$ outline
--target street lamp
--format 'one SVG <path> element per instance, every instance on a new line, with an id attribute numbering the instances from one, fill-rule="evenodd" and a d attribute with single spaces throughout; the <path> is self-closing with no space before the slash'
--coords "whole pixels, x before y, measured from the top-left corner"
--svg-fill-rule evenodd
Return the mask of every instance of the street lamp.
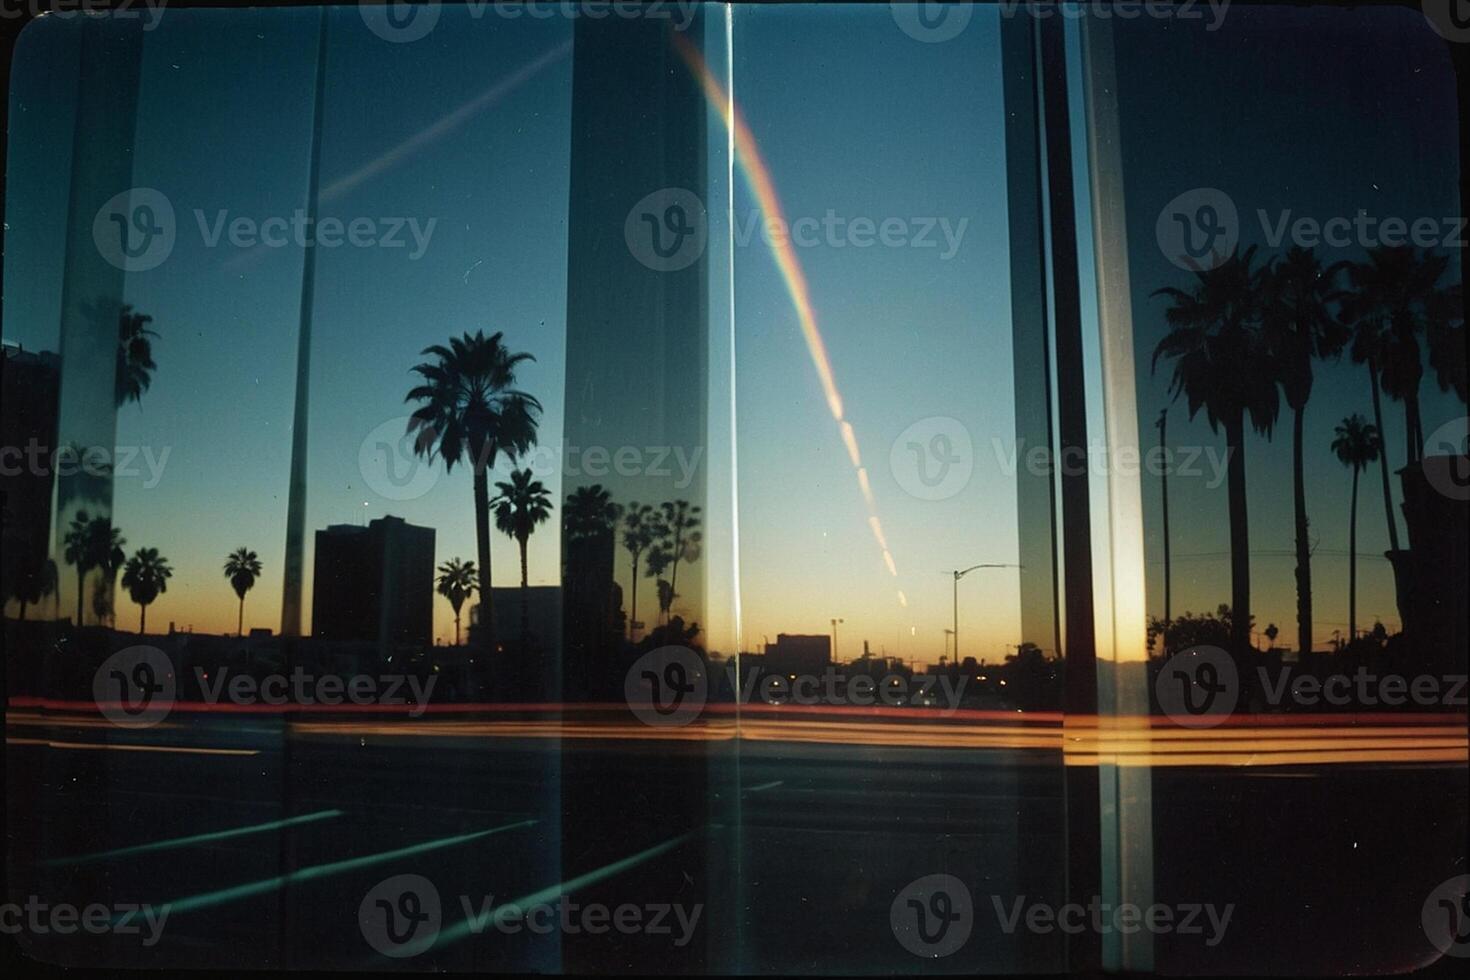
<path id="1" fill-rule="evenodd" d="M 1020 565 L 1012 564 L 985 563 L 974 565 L 966 569 L 953 571 L 953 632 L 954 640 L 953 654 L 956 665 L 960 662 L 958 643 L 958 582 L 966 575 L 975 570 L 993 568 L 1020 568 Z"/>
<path id="2" fill-rule="evenodd" d="M 832 634 L 832 662 L 838 663 L 837 654 L 837 626 L 845 622 L 843 618 L 834 618 L 831 620 Z"/>

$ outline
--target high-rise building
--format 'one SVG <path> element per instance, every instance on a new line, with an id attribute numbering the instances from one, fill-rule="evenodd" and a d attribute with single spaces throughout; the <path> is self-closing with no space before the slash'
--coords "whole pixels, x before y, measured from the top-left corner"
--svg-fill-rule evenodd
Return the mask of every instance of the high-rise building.
<path id="1" fill-rule="evenodd" d="M 411 525 L 400 518 L 389 516 L 371 521 L 367 526 L 335 525 L 316 531 L 312 611 L 312 634 L 317 639 L 375 641 L 384 643 L 431 645 L 433 617 L 435 530 Z"/>

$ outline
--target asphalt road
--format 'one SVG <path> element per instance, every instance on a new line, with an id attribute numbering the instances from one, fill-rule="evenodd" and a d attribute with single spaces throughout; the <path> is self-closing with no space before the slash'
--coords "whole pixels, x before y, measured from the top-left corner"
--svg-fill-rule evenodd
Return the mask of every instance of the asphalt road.
<path id="1" fill-rule="evenodd" d="M 1061 752 L 792 741 L 469 733 L 442 719 L 408 732 L 355 721 L 285 724 L 275 716 L 183 717 L 144 731 L 121 731 L 93 717 L 13 714 L 6 731 L 9 900 L 106 905 L 115 925 L 128 905 L 170 910 L 156 931 L 144 917 L 137 933 L 23 929 L 22 942 L 39 959 L 74 965 L 516 971 L 955 973 L 1064 970 L 1067 939 L 1060 931 L 1006 927 L 1002 910 L 1066 902 L 1067 811 Z M 1158 935 L 1155 964 L 1166 972 L 1371 971 L 1406 968 L 1435 958 L 1420 926 L 1421 905 L 1435 884 L 1464 870 L 1466 787 L 1464 765 L 1367 764 L 1263 767 L 1174 767 L 1154 770 L 1153 791 L 1154 902 L 1232 906 L 1223 934 Z M 958 950 L 941 958 L 914 954 L 896 934 L 890 912 L 909 883 L 940 873 L 965 883 L 971 912 Z M 619 906 L 628 906 L 621 930 L 609 924 Z M 532 920 L 513 912 L 547 906 Z"/>

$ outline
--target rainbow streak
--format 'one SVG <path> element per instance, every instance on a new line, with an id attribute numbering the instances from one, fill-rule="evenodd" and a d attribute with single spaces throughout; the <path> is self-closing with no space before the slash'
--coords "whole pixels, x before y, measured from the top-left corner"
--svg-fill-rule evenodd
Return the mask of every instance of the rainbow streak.
<path id="1" fill-rule="evenodd" d="M 883 562 L 892 576 L 897 577 L 896 565 L 887 545 L 853 427 L 844 416 L 843 405 L 824 339 L 819 329 L 806 278 L 789 236 L 770 236 L 773 257 L 788 290 L 805 343 L 833 418 L 838 424 L 840 436 L 856 473 L 860 490 L 869 512 L 868 524 L 882 553 Z M 789 227 L 768 167 L 760 154 L 757 142 L 741 114 L 720 84 L 697 48 L 682 32 L 671 32 L 672 43 L 691 73 L 700 84 L 707 100 L 733 136 L 737 166 L 764 214 L 782 227 Z"/>

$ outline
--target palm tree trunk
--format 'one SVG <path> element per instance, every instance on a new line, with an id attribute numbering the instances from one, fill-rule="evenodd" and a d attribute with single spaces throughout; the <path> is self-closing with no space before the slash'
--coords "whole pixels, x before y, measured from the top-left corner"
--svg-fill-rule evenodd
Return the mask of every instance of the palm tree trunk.
<path id="1" fill-rule="evenodd" d="M 1293 423 L 1293 467 L 1297 602 L 1299 655 L 1311 652 L 1313 643 L 1313 619 L 1310 546 L 1308 538 L 1309 526 L 1305 500 L 1304 457 L 1304 426 L 1305 404 L 1295 408 Z"/>
<path id="2" fill-rule="evenodd" d="M 634 633 L 637 621 L 636 610 L 637 605 L 638 559 L 638 553 L 633 553 L 632 568 L 630 612 L 629 625 L 629 642 L 635 641 Z"/>
<path id="3" fill-rule="evenodd" d="M 1356 634 L 1356 514 L 1360 468 L 1356 464 L 1353 468 L 1350 510 L 1349 559 L 1349 642 Z"/>
<path id="4" fill-rule="evenodd" d="M 1422 421 L 1418 396 L 1416 391 L 1408 394 L 1405 399 L 1405 415 L 1407 439 L 1407 462 L 1411 464 L 1422 460 L 1424 438 L 1422 428 Z"/>
<path id="5" fill-rule="evenodd" d="M 460 644 L 460 614 L 456 611 L 455 618 L 455 645 L 457 648 Z"/>
<path id="6" fill-rule="evenodd" d="M 1250 566 L 1248 515 L 1246 492 L 1246 472 L 1243 441 L 1244 419 L 1242 414 L 1225 420 L 1228 461 L 1227 482 L 1230 531 L 1232 639 L 1236 654 L 1243 653 L 1250 646 Z"/>
<path id="7" fill-rule="evenodd" d="M 1171 565 L 1168 486 L 1168 463 L 1166 458 L 1160 470 L 1161 490 L 1163 557 L 1163 609 L 1166 628 L 1171 619 Z M 1159 444 L 1162 458 L 1166 450 L 1167 408 L 1160 414 L 1159 429 Z"/>
<path id="8" fill-rule="evenodd" d="M 27 602 L 24 598 L 19 601 L 19 622 L 25 622 L 27 607 Z"/>
<path id="9" fill-rule="evenodd" d="M 146 604 L 140 604 L 140 624 L 139 635 L 142 636 L 146 634 Z"/>
<path id="10" fill-rule="evenodd" d="M 521 573 L 521 637 L 523 654 L 529 646 L 529 615 L 528 606 L 529 600 L 528 587 L 528 568 L 527 553 L 528 539 L 525 535 L 518 538 L 520 555 Z"/>
<path id="11" fill-rule="evenodd" d="M 493 653 L 495 646 L 491 583 L 490 517 L 487 468 L 483 460 L 483 453 L 477 453 L 473 488 L 476 523 L 479 597 L 479 626 L 484 649 Z"/>
<path id="12" fill-rule="evenodd" d="M 77 612 L 76 625 L 79 629 L 83 623 L 84 600 L 85 586 L 85 570 L 79 567 L 78 570 L 78 589 Z"/>
<path id="13" fill-rule="evenodd" d="M 242 595 L 239 600 L 239 604 L 237 622 L 237 637 L 243 637 L 243 616 L 244 596 Z"/>
<path id="14" fill-rule="evenodd" d="M 1400 549 L 1396 521 L 1394 517 L 1388 462 L 1388 454 L 1383 423 L 1377 364 L 1375 358 L 1368 358 L 1368 362 L 1375 425 L 1379 433 L 1380 443 L 1379 459 L 1384 503 L 1390 542 L 1390 551 L 1397 553 Z"/>

